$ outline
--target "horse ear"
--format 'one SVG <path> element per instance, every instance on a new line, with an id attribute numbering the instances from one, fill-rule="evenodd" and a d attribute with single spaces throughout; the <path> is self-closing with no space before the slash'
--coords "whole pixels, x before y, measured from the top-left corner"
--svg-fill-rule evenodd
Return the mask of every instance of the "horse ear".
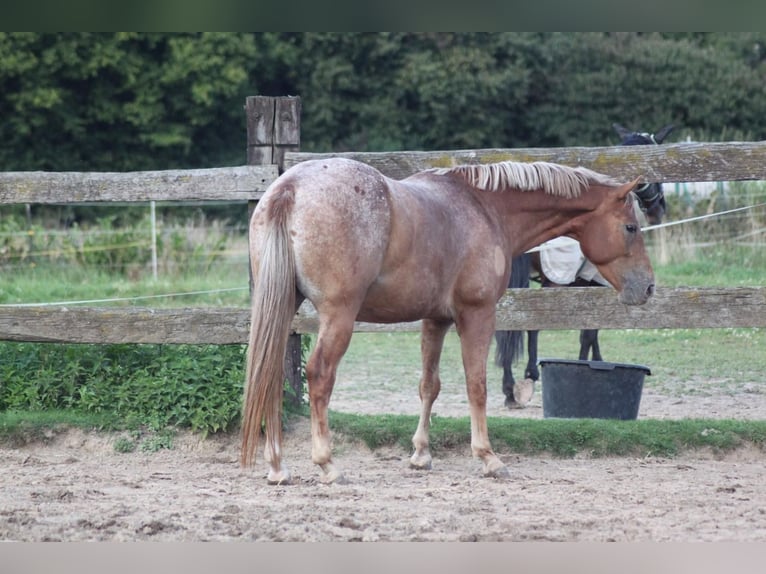
<path id="1" fill-rule="evenodd" d="M 617 195 L 618 199 L 623 200 L 628 196 L 630 192 L 634 191 L 641 182 L 643 177 L 638 177 L 630 183 L 625 184 L 618 189 Z"/>
<path id="2" fill-rule="evenodd" d="M 674 124 L 669 124 L 660 129 L 654 136 L 655 141 L 659 144 L 662 143 L 665 138 L 671 133 L 674 128 Z"/>
<path id="3" fill-rule="evenodd" d="M 612 126 L 617 133 L 620 137 L 620 138 L 624 140 L 625 139 L 633 132 L 624 127 L 617 123 L 613 123 Z"/>

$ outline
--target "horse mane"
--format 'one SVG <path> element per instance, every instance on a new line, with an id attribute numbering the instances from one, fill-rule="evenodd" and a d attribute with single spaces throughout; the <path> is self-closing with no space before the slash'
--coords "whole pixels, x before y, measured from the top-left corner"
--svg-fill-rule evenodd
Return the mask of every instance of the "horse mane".
<path id="1" fill-rule="evenodd" d="M 506 161 L 491 164 L 477 165 L 462 165 L 450 168 L 436 168 L 429 171 L 438 175 L 453 174 L 465 180 L 469 185 L 485 191 L 499 191 L 510 188 L 522 191 L 532 191 L 540 189 L 549 194 L 569 198 L 578 197 L 585 188 L 591 183 L 614 186 L 620 183 L 608 176 L 583 167 L 572 167 L 541 161 L 528 163 L 522 162 Z"/>

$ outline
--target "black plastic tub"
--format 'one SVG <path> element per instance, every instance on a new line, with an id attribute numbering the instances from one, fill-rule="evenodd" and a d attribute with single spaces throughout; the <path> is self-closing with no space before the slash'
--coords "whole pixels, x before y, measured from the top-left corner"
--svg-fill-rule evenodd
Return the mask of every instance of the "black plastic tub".
<path id="1" fill-rule="evenodd" d="M 652 375 L 650 370 L 647 366 L 594 361 L 547 359 L 540 359 L 541 372 L 543 412 L 544 418 L 598 418 L 632 420 L 637 418 L 645 375 Z"/>

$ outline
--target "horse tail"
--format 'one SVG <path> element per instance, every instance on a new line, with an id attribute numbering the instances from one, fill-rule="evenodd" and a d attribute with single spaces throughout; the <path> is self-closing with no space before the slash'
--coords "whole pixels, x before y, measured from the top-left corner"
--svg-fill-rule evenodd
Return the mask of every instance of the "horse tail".
<path id="1" fill-rule="evenodd" d="M 253 288 L 251 298 L 251 319 L 246 364 L 246 375 L 242 415 L 241 452 L 240 462 L 242 466 L 253 466 L 263 423 L 268 442 L 267 451 L 271 457 L 271 464 L 279 468 L 281 455 L 282 427 L 281 422 L 284 385 L 284 363 L 291 322 L 295 313 L 296 293 L 296 271 L 294 251 L 290 239 L 287 224 L 294 201 L 294 189 L 290 186 L 285 186 L 273 195 L 266 211 L 266 223 L 257 264 L 251 255 L 252 263 Z M 250 251 L 252 255 L 254 248 L 251 239 Z"/>
<path id="2" fill-rule="evenodd" d="M 508 331 L 500 330 L 495 333 L 496 344 L 495 361 L 496 366 L 509 370 L 512 366 L 524 352 L 523 331 Z M 512 259 L 511 273 L 508 288 L 529 288 L 530 283 L 531 261 L 529 254 L 524 253 Z"/>

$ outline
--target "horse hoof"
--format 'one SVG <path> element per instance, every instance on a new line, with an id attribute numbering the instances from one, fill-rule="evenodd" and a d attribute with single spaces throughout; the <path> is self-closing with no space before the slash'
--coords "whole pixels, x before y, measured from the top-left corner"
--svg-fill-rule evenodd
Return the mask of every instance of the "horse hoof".
<path id="1" fill-rule="evenodd" d="M 508 468 L 504 465 L 499 466 L 499 467 L 486 471 L 484 476 L 488 478 L 493 478 L 503 480 L 507 480 L 511 478 Z"/>
<path id="2" fill-rule="evenodd" d="M 515 403 L 519 406 L 515 408 L 524 408 L 531 399 L 534 393 L 534 380 L 527 378 L 522 381 L 517 382 L 514 386 L 513 393 Z"/>
<path id="3" fill-rule="evenodd" d="M 410 460 L 410 468 L 415 470 L 430 471 L 432 468 L 432 461 L 429 457 L 427 460 L 419 459 L 414 459 L 414 458 Z"/>
<path id="4" fill-rule="evenodd" d="M 342 474 L 338 472 L 338 475 L 333 477 L 325 475 L 320 479 L 323 484 L 330 485 L 344 485 L 349 484 L 349 480 Z"/>
<path id="5" fill-rule="evenodd" d="M 341 472 L 336 469 L 332 467 L 321 476 L 320 481 L 324 484 L 348 484 L 348 481 Z"/>
<path id="6" fill-rule="evenodd" d="M 283 470 L 279 472 L 274 472 L 270 471 L 267 476 L 267 484 L 272 485 L 288 485 L 292 484 L 292 479 L 289 471 Z"/>

